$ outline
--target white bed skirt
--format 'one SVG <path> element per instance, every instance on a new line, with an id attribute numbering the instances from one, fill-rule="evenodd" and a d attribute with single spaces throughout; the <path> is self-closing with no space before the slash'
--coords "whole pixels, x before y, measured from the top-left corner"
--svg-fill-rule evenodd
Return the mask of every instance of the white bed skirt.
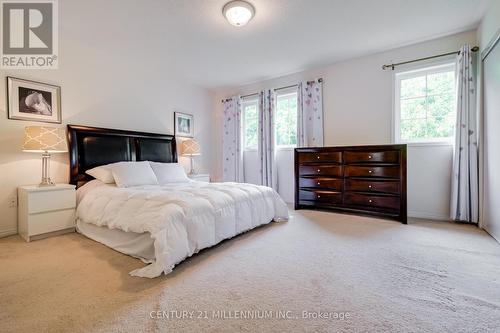
<path id="1" fill-rule="evenodd" d="M 77 220 L 77 231 L 87 237 L 91 239 L 107 246 L 117 251 L 139 259 L 146 263 L 152 263 L 155 259 L 154 241 L 151 237 L 151 234 L 147 232 L 143 233 L 127 232 L 117 229 L 110 229 L 106 227 L 102 227 L 87 223 Z"/>

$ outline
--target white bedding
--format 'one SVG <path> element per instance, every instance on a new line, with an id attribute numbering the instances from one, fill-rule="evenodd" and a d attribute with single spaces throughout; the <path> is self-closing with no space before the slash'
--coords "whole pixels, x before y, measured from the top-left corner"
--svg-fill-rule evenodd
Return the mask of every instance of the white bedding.
<path id="1" fill-rule="evenodd" d="M 130 272 L 133 276 L 155 278 L 163 273 L 168 274 L 176 264 L 204 248 L 212 246 L 223 240 L 272 221 L 288 220 L 288 207 L 274 190 L 268 187 L 239 183 L 215 183 L 193 182 L 160 186 L 143 186 L 128 188 L 119 188 L 112 184 L 107 184 L 94 180 L 79 189 L 77 215 L 79 221 L 122 231 L 140 233 L 149 232 L 154 241 L 155 261 L 147 266 Z"/>

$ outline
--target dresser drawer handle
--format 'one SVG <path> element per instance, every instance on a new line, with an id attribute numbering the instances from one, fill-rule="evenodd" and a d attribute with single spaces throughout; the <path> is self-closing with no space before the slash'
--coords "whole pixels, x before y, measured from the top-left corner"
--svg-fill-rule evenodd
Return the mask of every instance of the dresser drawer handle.
<path id="1" fill-rule="evenodd" d="M 370 202 L 368 203 L 372 203 L 372 200 L 371 199 L 367 200 Z"/>
<path id="2" fill-rule="evenodd" d="M 320 159 L 320 156 L 317 156 L 317 159 Z"/>
<path id="3" fill-rule="evenodd" d="M 317 182 L 317 185 L 320 185 L 320 182 Z"/>
<path id="4" fill-rule="evenodd" d="M 368 173 L 372 174 L 370 173 L 374 172 L 372 170 L 368 170 Z"/>
<path id="5" fill-rule="evenodd" d="M 317 169 L 318 174 L 320 171 L 320 169 Z"/>
<path id="6" fill-rule="evenodd" d="M 372 185 L 369 185 L 368 188 L 371 189 L 372 187 Z"/>
<path id="7" fill-rule="evenodd" d="M 317 195 L 317 198 L 321 198 L 321 195 Z"/>
<path id="8" fill-rule="evenodd" d="M 368 158 L 371 159 L 372 159 L 372 155 L 369 155 Z"/>

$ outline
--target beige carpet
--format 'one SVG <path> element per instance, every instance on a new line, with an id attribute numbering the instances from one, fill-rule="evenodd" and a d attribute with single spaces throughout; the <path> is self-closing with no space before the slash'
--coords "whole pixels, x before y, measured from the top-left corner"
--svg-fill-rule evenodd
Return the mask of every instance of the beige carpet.
<path id="1" fill-rule="evenodd" d="M 131 277 L 126 273 L 143 265 L 140 261 L 121 254 L 76 234 L 72 234 L 28 243 L 15 236 L 0 240 L 0 332 L 146 332 L 165 331 L 262 332 L 291 331 L 332 332 L 500 332 L 500 245 L 476 227 L 439 222 L 415 221 L 407 226 L 394 222 L 322 212 L 296 211 L 290 222 L 270 225 L 250 232 L 197 255 L 177 267 L 172 274 L 152 280 Z M 150 319 L 151 311 L 193 311 L 209 318 Z M 321 311 L 334 316 L 349 313 L 349 319 L 321 318 L 302 319 L 302 311 Z M 265 312 L 269 318 L 236 320 L 227 317 L 241 315 L 264 316 Z M 276 318 L 276 313 L 264 311 L 281 311 L 288 319 Z"/>

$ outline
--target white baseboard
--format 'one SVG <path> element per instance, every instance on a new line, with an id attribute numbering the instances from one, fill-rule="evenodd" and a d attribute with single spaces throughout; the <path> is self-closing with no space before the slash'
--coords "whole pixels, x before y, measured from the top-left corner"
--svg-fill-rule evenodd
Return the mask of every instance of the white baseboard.
<path id="1" fill-rule="evenodd" d="M 0 231 L 0 238 L 1 238 L 17 234 L 18 233 L 17 229 L 13 229 L 9 230 L 6 230 Z"/>
<path id="2" fill-rule="evenodd" d="M 450 221 L 450 217 L 442 214 L 431 213 L 429 212 L 415 211 L 408 211 L 408 217 L 436 220 L 443 221 Z"/>
<path id="3" fill-rule="evenodd" d="M 494 238 L 499 244 L 500 242 L 500 235 L 498 235 L 494 234 L 492 230 L 487 227 L 481 229 L 485 230 L 492 238 Z"/>

